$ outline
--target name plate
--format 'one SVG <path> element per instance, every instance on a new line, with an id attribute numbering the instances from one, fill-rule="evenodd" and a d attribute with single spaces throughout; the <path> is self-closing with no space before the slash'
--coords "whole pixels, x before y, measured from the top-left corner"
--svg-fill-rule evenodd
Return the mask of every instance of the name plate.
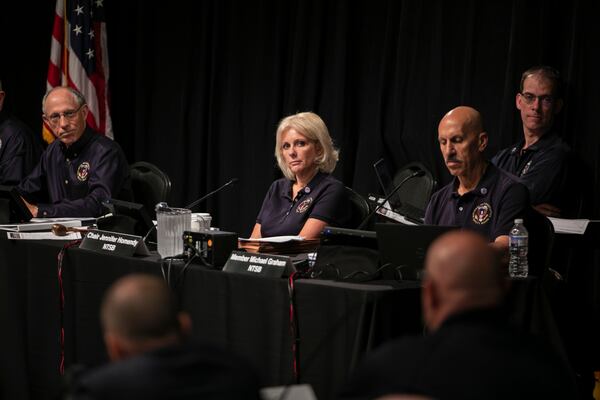
<path id="1" fill-rule="evenodd" d="M 126 257 L 135 255 L 150 255 L 150 254 L 141 236 L 130 235 L 121 233 L 97 230 L 93 230 L 86 233 L 79 247 L 79 248 L 117 255 Z"/>
<path id="2" fill-rule="evenodd" d="M 289 276 L 295 270 L 291 258 L 287 256 L 275 255 L 256 253 L 250 253 L 239 251 L 233 251 L 223 268 L 224 272 L 242 273 L 243 274 L 276 278 Z"/>

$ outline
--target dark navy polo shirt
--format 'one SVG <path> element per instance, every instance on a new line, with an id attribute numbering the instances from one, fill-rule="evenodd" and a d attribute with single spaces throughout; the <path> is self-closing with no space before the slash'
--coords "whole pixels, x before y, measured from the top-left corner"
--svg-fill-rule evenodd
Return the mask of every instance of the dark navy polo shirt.
<path id="1" fill-rule="evenodd" d="M 460 196 L 457 192 L 459 182 L 457 178 L 437 192 L 431 198 L 426 211 L 425 224 L 457 226 L 473 230 L 482 234 L 491 241 L 502 235 L 508 235 L 515 218 L 523 218 L 529 206 L 529 196 L 527 188 L 514 177 L 489 163 L 483 176 L 475 189 Z"/>
<path id="2" fill-rule="evenodd" d="M 97 217 L 104 213 L 102 203 L 110 198 L 117 197 L 130 190 L 129 166 L 119 145 L 110 139 L 86 129 L 80 139 L 67 148 L 61 141 L 55 140 L 43 154 L 39 163 L 28 177 L 18 186 L 18 190 L 26 200 L 38 206 L 38 217 L 83 217 L 88 216 Z"/>
<path id="3" fill-rule="evenodd" d="M 18 184 L 23 178 L 29 174 L 38 162 L 41 154 L 43 150 L 40 138 L 35 138 L 34 135 L 28 127 L 16 118 L 4 112 L 0 112 L 0 184 L 13 186 Z"/>
<path id="4" fill-rule="evenodd" d="M 492 158 L 492 162 L 501 169 L 517 176 L 529 189 L 531 200 L 534 205 L 546 203 L 561 207 L 563 202 L 563 196 L 568 196 L 565 190 L 567 182 L 567 169 L 569 148 L 556 134 L 548 133 L 527 149 L 523 150 L 524 140 L 510 147 L 500 151 L 497 155 Z"/>
<path id="5" fill-rule="evenodd" d="M 347 224 L 350 218 L 350 203 L 347 193 L 343 184 L 329 174 L 318 172 L 307 186 L 299 191 L 295 199 L 291 199 L 293 181 L 283 178 L 273 182 L 263 202 L 257 221 L 261 226 L 261 236 L 266 237 L 286 235 L 298 235 L 309 218 L 315 218 L 323 221 L 332 226 L 343 226 Z"/>

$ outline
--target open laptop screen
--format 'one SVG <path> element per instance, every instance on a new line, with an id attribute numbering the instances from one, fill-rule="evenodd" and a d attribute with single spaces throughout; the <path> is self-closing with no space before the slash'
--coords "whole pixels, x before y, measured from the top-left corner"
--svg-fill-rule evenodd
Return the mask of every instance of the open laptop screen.
<path id="1" fill-rule="evenodd" d="M 429 246 L 436 238 L 445 233 L 457 227 L 429 225 L 410 225 L 386 223 L 379 223 L 375 225 L 377 237 L 380 259 L 381 264 L 390 264 L 404 280 L 421 280 L 423 272 L 425 257 Z"/>
<path id="2" fill-rule="evenodd" d="M 4 224 L 28 222 L 33 216 L 22 199 L 20 195 L 14 187 L 0 186 L 0 223 Z"/>

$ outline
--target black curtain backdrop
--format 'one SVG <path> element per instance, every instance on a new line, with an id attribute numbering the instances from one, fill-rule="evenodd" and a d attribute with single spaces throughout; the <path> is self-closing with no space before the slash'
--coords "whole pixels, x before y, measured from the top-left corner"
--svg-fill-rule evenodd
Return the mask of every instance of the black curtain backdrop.
<path id="1" fill-rule="evenodd" d="M 361 194 L 378 191 L 372 164 L 383 156 L 394 169 L 412 161 L 421 161 L 445 184 L 449 178 L 436 145 L 437 125 L 444 113 L 459 104 L 471 105 L 482 111 L 490 137 L 489 156 L 522 136 L 519 116 L 514 103 L 521 72 L 533 64 L 551 64 L 560 70 L 568 84 L 565 94 L 566 106 L 557 122 L 563 136 L 585 165 L 592 217 L 599 215 L 600 166 L 598 162 L 600 139 L 597 130 L 600 84 L 597 75 L 600 34 L 592 3 L 577 1 L 437 1 L 251 0 L 171 1 L 157 5 L 139 0 L 120 1 L 105 0 L 110 61 L 110 80 L 114 134 L 130 161 L 150 161 L 166 171 L 173 181 L 172 205 L 181 207 L 236 176 L 240 184 L 216 196 L 199 208 L 212 214 L 214 225 L 248 236 L 268 185 L 279 176 L 273 155 L 274 133 L 279 119 L 293 112 L 311 110 L 322 116 L 342 154 L 335 175 Z M 37 131 L 41 125 L 40 101 L 45 89 L 54 0 L 42 3 L 4 2 L 0 7 L 0 71 L 7 93 L 7 106 Z"/>
<path id="2" fill-rule="evenodd" d="M 379 191 L 372 164 L 382 156 L 393 169 L 415 160 L 424 163 L 443 185 L 450 180 L 437 145 L 437 125 L 442 116 L 456 105 L 470 105 L 482 111 L 490 138 L 489 155 L 521 138 L 523 129 L 514 103 L 521 73 L 533 64 L 551 64 L 560 70 L 566 81 L 565 108 L 556 122 L 562 135 L 581 161 L 579 172 L 589 209 L 584 217 L 600 217 L 600 137 L 598 133 L 600 28 L 594 2 L 545 0 L 467 1 L 375 0 L 209 0 L 156 2 L 103 0 L 106 7 L 114 133 L 130 161 L 148 161 L 168 172 L 174 185 L 170 205 L 183 206 L 237 176 L 239 184 L 217 195 L 197 210 L 212 213 L 214 226 L 248 236 L 267 188 L 280 175 L 274 160 L 274 135 L 278 120 L 289 114 L 308 110 L 321 114 L 342 154 L 334 175 L 363 195 Z M 0 75 L 7 93 L 6 106 L 37 131 L 41 131 L 40 103 L 45 87 L 55 0 L 39 2 L 9 1 L 0 2 Z M 579 371 L 591 371 L 589 364 L 600 359 L 592 341 L 600 330 L 600 251 L 577 250 L 579 258 L 569 276 L 568 301 L 558 300 L 566 316 L 563 326 L 572 326 L 565 336 L 570 358 Z M 576 322 L 571 321 L 572 314 L 582 316 Z"/>

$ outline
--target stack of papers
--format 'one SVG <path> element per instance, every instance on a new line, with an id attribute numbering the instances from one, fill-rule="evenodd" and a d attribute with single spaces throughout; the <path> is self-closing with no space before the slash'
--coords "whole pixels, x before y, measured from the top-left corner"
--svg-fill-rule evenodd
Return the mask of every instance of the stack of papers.
<path id="1" fill-rule="evenodd" d="M 561 233 L 576 234 L 583 235 L 585 232 L 590 221 L 589 219 L 565 219 L 561 218 L 549 217 L 549 218 L 553 225 L 554 229 L 556 233 Z"/>
<path id="2" fill-rule="evenodd" d="M 239 247 L 249 252 L 272 254 L 281 254 L 285 255 L 292 254 L 308 253 L 313 252 L 319 247 L 320 241 L 319 239 L 308 240 L 298 236 L 275 236 L 277 237 L 258 238 L 260 239 L 242 238 L 239 239 Z"/>
<path id="3" fill-rule="evenodd" d="M 0 229 L 21 232 L 44 231 L 51 230 L 53 225 L 58 223 L 67 227 L 79 227 L 84 226 L 84 222 L 95 221 L 95 218 L 33 218 L 30 222 L 18 224 L 10 224 L 0 225 Z"/>
<path id="4" fill-rule="evenodd" d="M 58 236 L 51 232 L 53 224 L 60 224 L 66 227 L 79 227 L 92 225 L 97 219 L 89 217 L 77 218 L 70 217 L 68 218 L 34 218 L 28 223 L 0 225 L 0 229 L 8 231 L 7 235 L 9 239 L 26 240 L 73 240 L 82 238 L 80 232 L 70 232 L 66 235 L 62 236 Z"/>
<path id="5" fill-rule="evenodd" d="M 51 232 L 15 232 L 9 231 L 7 234 L 8 239 L 15 240 L 77 240 L 82 238 L 81 232 L 71 232 L 64 236 L 58 236 Z"/>

